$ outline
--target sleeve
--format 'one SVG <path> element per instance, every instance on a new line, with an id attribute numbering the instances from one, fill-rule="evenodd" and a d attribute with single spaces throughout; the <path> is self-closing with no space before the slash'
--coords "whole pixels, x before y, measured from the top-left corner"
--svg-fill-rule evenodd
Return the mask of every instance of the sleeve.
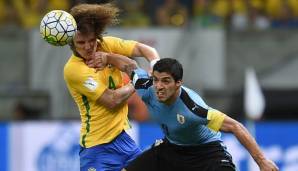
<path id="1" fill-rule="evenodd" d="M 151 77 L 150 77 L 146 71 L 140 68 L 139 68 L 135 70 L 134 70 L 131 76 L 132 83 L 134 86 L 138 94 L 145 102 L 149 99 L 150 95 L 150 91 L 149 88 L 153 85 L 153 81 Z"/>
<path id="2" fill-rule="evenodd" d="M 213 130 L 215 131 L 219 131 L 220 127 L 221 127 L 224 120 L 225 114 L 224 114 L 217 110 L 213 109 L 206 104 L 199 94 L 198 94 L 192 90 L 185 87 L 183 87 L 182 90 L 181 95 L 180 95 L 182 100 L 184 103 L 188 108 L 191 111 L 195 114 L 203 119 L 204 119 L 204 124 L 206 124 L 208 128 Z"/>
<path id="3" fill-rule="evenodd" d="M 137 42 L 132 40 L 125 40 L 118 38 L 108 36 L 110 37 L 104 37 L 104 42 L 107 47 L 106 48 L 108 49 L 105 49 L 106 51 L 122 55 L 129 57 L 131 57 L 133 52 L 133 50 Z"/>
<path id="4" fill-rule="evenodd" d="M 100 75 L 101 73 L 101 71 L 97 72 L 94 72 L 94 70 L 90 68 L 85 68 L 87 69 L 83 69 L 78 72 L 78 71 L 66 74 L 65 75 L 65 79 L 68 85 L 77 92 L 85 96 L 94 101 L 96 101 L 103 93 L 107 88 L 107 87 L 100 79 L 99 73 Z"/>
<path id="5" fill-rule="evenodd" d="M 215 131 L 219 131 L 219 130 L 221 127 L 225 117 L 225 114 L 217 110 L 211 108 L 208 110 L 207 117 L 208 122 L 207 127 Z"/>

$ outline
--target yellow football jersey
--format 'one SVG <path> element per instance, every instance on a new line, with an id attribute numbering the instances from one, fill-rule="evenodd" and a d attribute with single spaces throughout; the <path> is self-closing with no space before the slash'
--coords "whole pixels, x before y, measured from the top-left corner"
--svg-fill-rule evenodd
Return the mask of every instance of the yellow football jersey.
<path id="1" fill-rule="evenodd" d="M 71 94 L 79 109 L 81 118 L 80 144 L 84 147 L 90 147 L 112 141 L 116 136 L 129 127 L 128 118 L 127 119 L 128 110 L 127 103 L 121 106 L 112 110 L 103 106 L 96 101 L 103 93 L 108 88 L 115 89 L 124 85 L 121 72 L 112 66 L 107 67 L 101 71 L 95 72 L 95 69 L 88 67 L 85 63 L 83 58 L 72 55 L 64 67 L 64 78 Z M 136 42 L 134 41 L 123 40 L 115 37 L 104 37 L 98 48 L 99 51 L 111 52 L 130 57 L 135 46 Z"/>

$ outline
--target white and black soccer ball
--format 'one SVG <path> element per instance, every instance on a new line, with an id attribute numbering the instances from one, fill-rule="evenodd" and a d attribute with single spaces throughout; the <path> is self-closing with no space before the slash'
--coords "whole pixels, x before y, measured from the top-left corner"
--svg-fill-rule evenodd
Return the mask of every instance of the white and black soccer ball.
<path id="1" fill-rule="evenodd" d="M 77 25 L 75 20 L 72 15 L 62 10 L 53 10 L 46 14 L 41 21 L 40 26 L 40 33 L 42 37 L 44 40 L 52 45 L 57 46 L 63 46 L 69 43 L 73 38 L 75 34 L 77 29 Z"/>

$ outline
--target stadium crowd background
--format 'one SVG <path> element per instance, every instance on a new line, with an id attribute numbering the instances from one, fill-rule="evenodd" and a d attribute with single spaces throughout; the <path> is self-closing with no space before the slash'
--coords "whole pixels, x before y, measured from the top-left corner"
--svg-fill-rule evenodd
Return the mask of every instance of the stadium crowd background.
<path id="1" fill-rule="evenodd" d="M 236 118 L 243 119 L 243 108 L 241 99 L 243 98 L 243 76 L 244 68 L 249 65 L 255 67 L 259 76 L 263 77 L 292 62 L 296 57 L 292 55 L 295 47 L 286 49 L 287 44 L 293 45 L 293 40 L 288 40 L 289 36 L 294 39 L 296 34 L 295 30 L 298 26 L 298 1 L 294 0 L 173 0 L 157 0 L 149 1 L 137 0 L 121 1 L 113 1 L 121 8 L 120 23 L 115 28 L 128 28 L 141 29 L 168 28 L 182 30 L 186 33 L 192 34 L 193 30 L 220 28 L 225 32 L 224 53 L 226 59 L 223 64 L 226 72 L 226 82 L 224 87 L 211 89 L 198 84 L 194 84 L 210 102 L 215 104 L 215 106 L 231 113 L 235 113 Z M 74 4 L 85 2 L 90 3 L 102 3 L 106 1 L 94 0 L 67 0 L 63 1 L 57 0 L 0 0 L 0 35 L 2 40 L 1 53 L 1 94 L 0 98 L 2 102 L 0 114 L 0 118 L 9 119 L 25 118 L 29 119 L 40 118 L 57 118 L 51 115 L 51 100 L 36 100 L 39 107 L 30 107 L 23 102 L 22 98 L 37 99 L 50 99 L 52 95 L 48 92 L 32 90 L 28 85 L 30 79 L 30 58 L 28 52 L 29 47 L 28 43 L 30 31 L 38 29 L 40 21 L 44 14 L 53 9 L 60 9 L 68 11 Z M 296 94 L 297 87 L 295 83 L 290 83 L 290 89 L 285 80 L 285 86 L 276 86 L 272 84 L 274 88 L 273 93 L 270 88 L 264 93 L 273 100 L 269 103 L 270 108 L 265 112 L 264 119 L 289 119 L 295 117 L 292 113 L 298 111 L 292 101 Z M 67 116 L 60 114 L 58 118 L 77 118 L 74 114 Z M 16 46 L 18 51 L 11 52 L 10 46 Z M 143 40 L 153 46 L 152 40 Z M 280 94 L 285 94 L 283 101 Z M 9 65 L 15 65 L 14 69 Z M 5 74 L 10 71 L 10 75 Z"/>
<path id="2" fill-rule="evenodd" d="M 176 27 L 187 26 L 191 24 L 199 24 L 205 26 L 211 26 L 220 24 L 237 29 L 254 29 L 261 30 L 271 28 L 276 28 L 280 27 L 293 28 L 297 27 L 298 7 L 298 2 L 295 0 L 154 0 L 150 1 L 138 0 L 123 1 L 117 0 L 115 2 L 122 10 L 120 27 L 139 27 L 162 26 L 172 26 Z M 84 2 L 91 3 L 103 3 L 108 0 L 67 0 L 63 1 L 55 0 L 0 0 L 0 26 L 15 25 L 27 29 L 33 28 L 39 25 L 41 17 L 48 11 L 56 9 L 60 9 L 68 11 L 73 5 Z"/>

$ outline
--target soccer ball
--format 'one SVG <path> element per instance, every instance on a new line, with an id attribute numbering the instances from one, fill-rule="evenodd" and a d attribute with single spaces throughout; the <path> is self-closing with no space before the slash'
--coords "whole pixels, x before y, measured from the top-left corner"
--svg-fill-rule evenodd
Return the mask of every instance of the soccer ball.
<path id="1" fill-rule="evenodd" d="M 69 43 L 73 38 L 77 29 L 77 25 L 75 20 L 72 15 L 62 10 L 53 10 L 46 14 L 41 21 L 40 26 L 40 33 L 42 37 L 44 40 L 52 45 L 59 46 L 63 46 Z"/>

